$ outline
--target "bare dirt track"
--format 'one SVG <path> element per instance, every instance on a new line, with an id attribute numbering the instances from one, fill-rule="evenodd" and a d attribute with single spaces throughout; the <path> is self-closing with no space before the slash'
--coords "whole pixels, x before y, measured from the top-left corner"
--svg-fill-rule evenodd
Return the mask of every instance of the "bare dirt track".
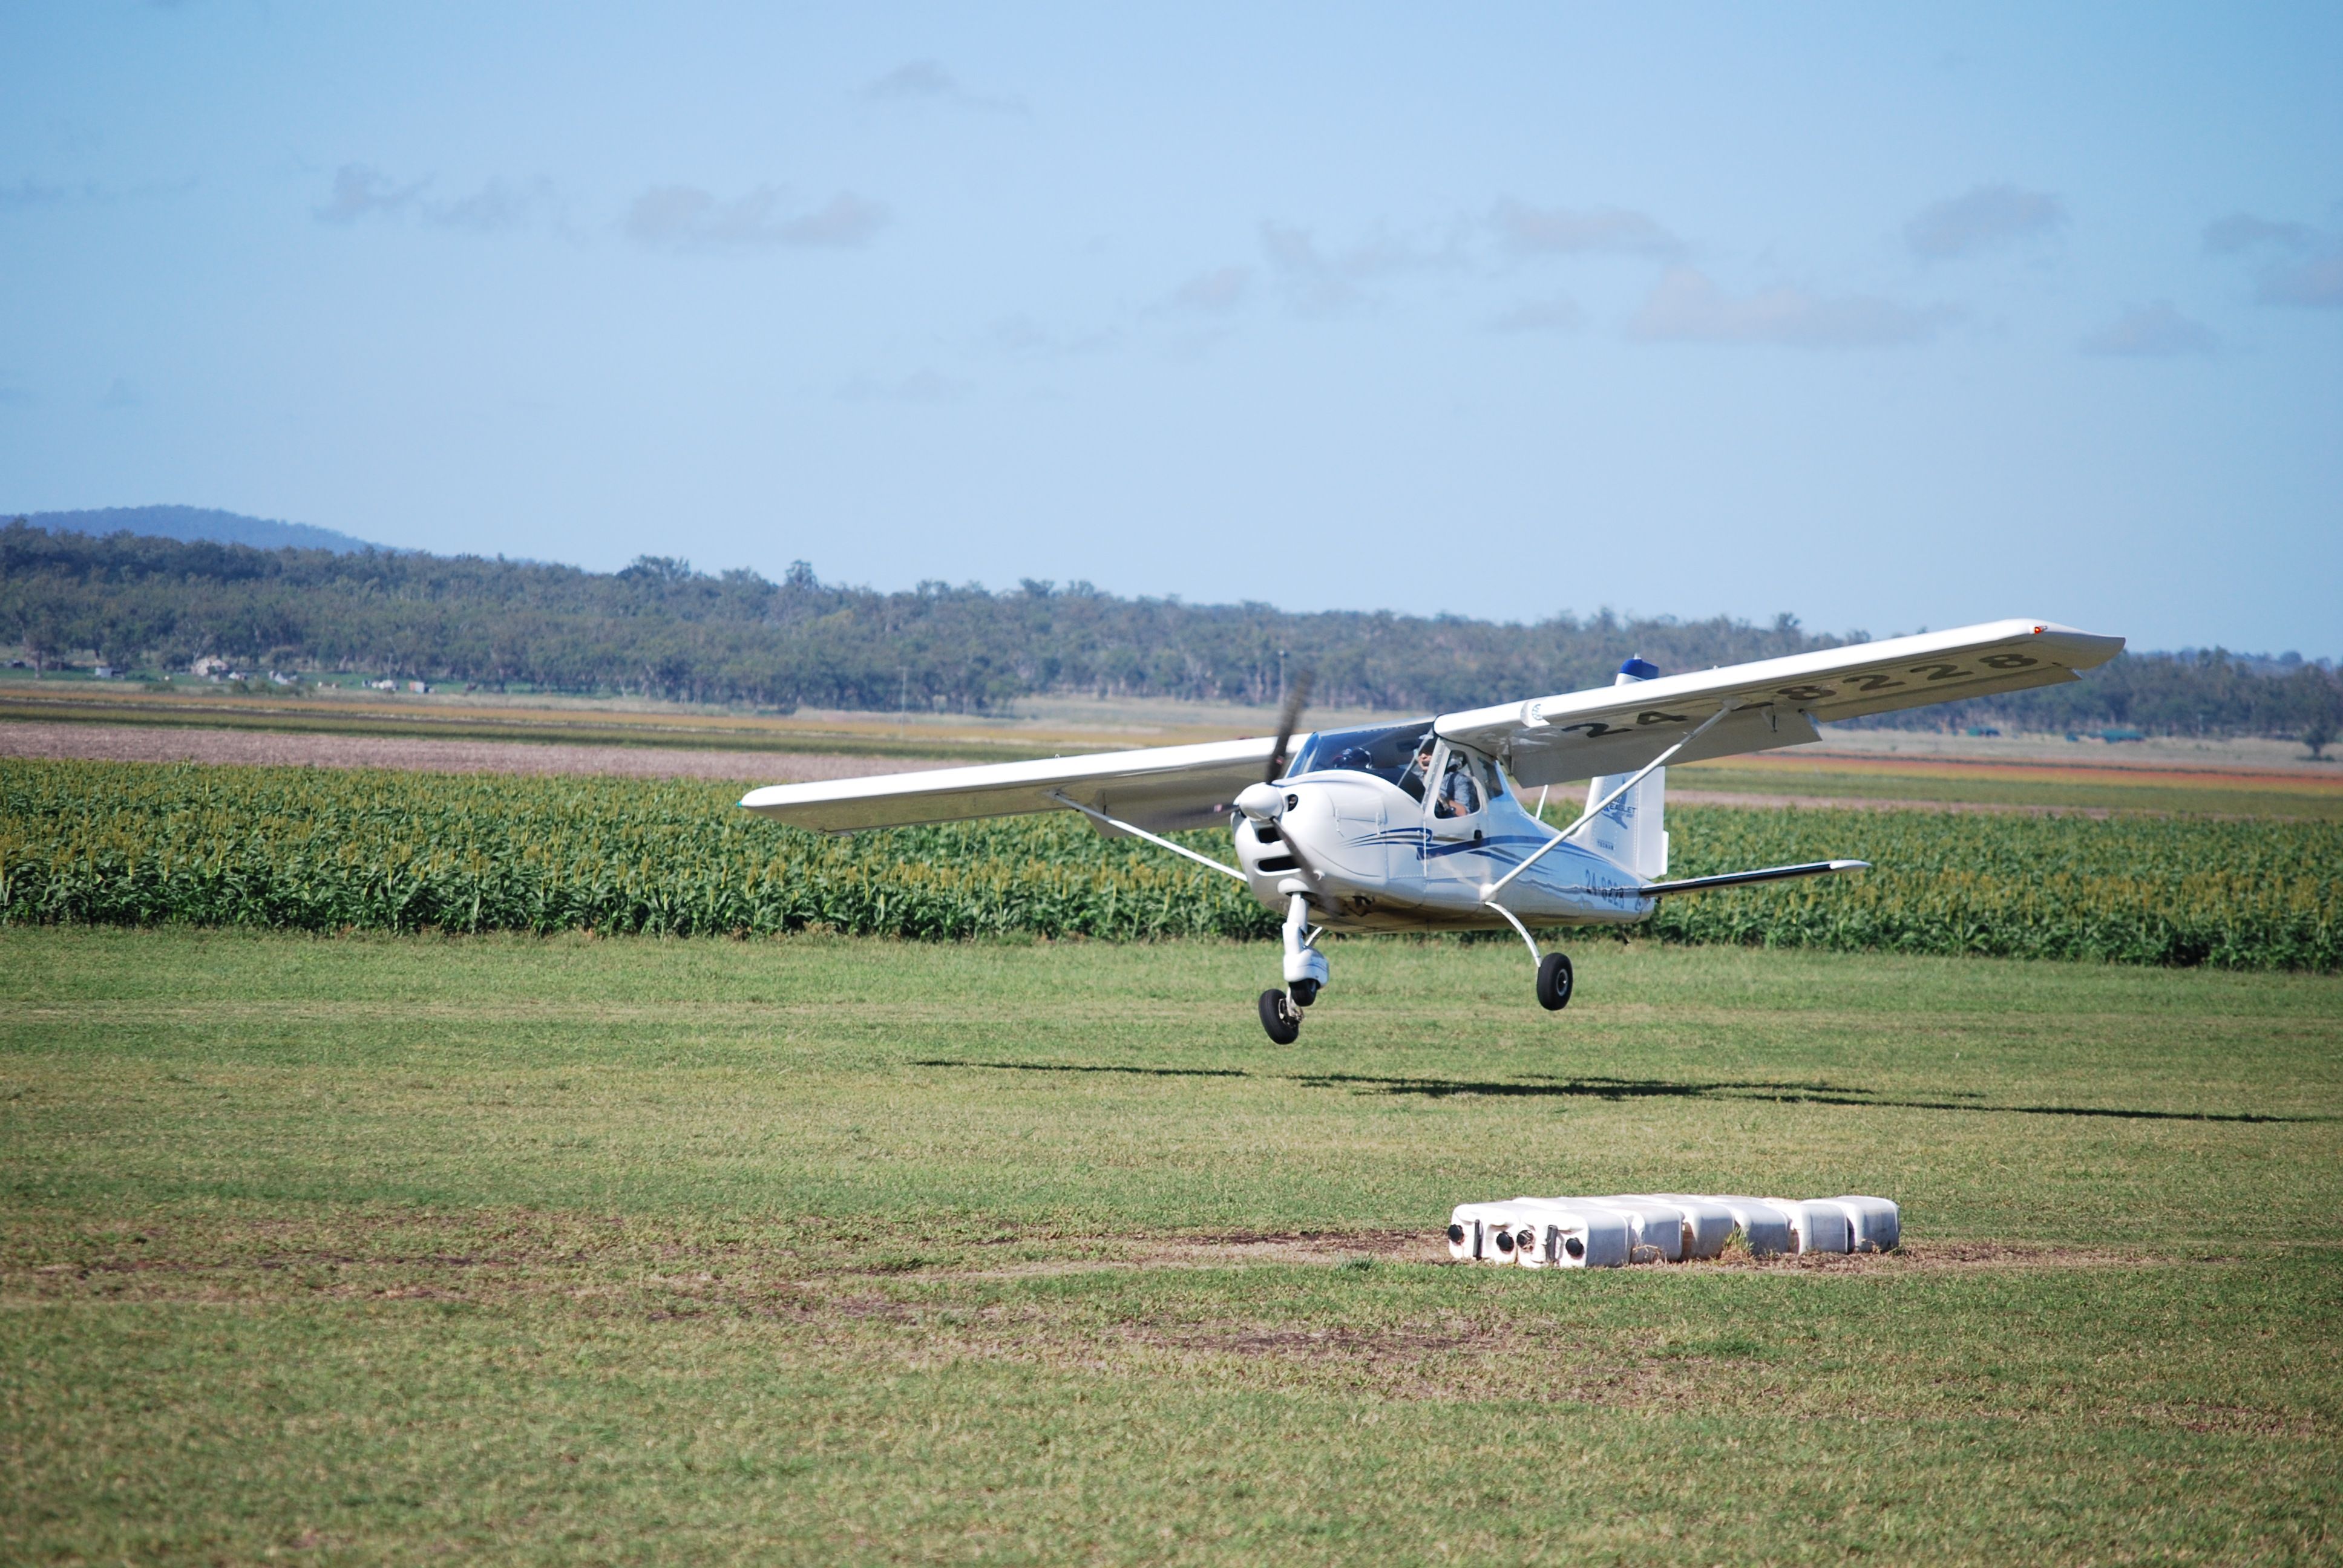
<path id="1" fill-rule="evenodd" d="M 1673 805 L 1775 809 L 1784 808 L 1890 810 L 1936 810 L 1967 813 L 2014 813 L 2032 815 L 2077 815 L 2102 819 L 2113 814 L 2111 808 L 1989 802 L 1966 802 L 1918 799 L 1873 799 L 1841 796 L 1670 789 L 1666 799 Z"/>
<path id="2" fill-rule="evenodd" d="M 0 721 L 0 757 L 200 763 L 530 774 L 593 774 L 658 778 L 707 778 L 759 783 L 828 779 L 956 765 L 948 760 L 805 753 L 746 752 L 607 745 L 442 739 L 27 721 Z"/>

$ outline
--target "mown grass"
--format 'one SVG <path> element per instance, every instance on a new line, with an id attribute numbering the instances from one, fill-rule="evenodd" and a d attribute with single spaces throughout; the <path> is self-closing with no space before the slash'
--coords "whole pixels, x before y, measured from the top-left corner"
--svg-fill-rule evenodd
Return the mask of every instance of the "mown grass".
<path id="1" fill-rule="evenodd" d="M 0 933 L 0 1555 L 14 1561 L 486 1557 L 523 1561 L 1809 1560 L 2333 1560 L 2343 1297 L 2331 1219 L 2343 1194 L 2343 982 L 2329 977 L 1634 946 L 1588 949 L 1570 1011 L 1539 1012 L 1520 955 L 1495 944 L 1347 942 L 1297 1048 L 1266 1049 L 1248 1014 L 1271 956 L 1255 945 L 307 938 L 235 931 L 22 929 Z M 1446 1266 L 1433 1234 L 1450 1202 L 1517 1191 L 1881 1191 L 1906 1205 L 1907 1255 L 1866 1262 L 1540 1275 Z"/>

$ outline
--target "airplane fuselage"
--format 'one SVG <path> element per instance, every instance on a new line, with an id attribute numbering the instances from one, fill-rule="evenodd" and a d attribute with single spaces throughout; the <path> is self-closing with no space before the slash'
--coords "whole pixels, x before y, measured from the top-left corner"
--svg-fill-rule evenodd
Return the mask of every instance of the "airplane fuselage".
<path id="1" fill-rule="evenodd" d="M 1241 812 L 1232 815 L 1237 857 L 1252 895 L 1266 908 L 1282 914 L 1297 891 L 1309 900 L 1313 922 L 1342 931 L 1506 929 L 1506 921 L 1486 903 L 1490 887 L 1556 835 L 1519 803 L 1494 769 L 1479 809 L 1440 815 L 1435 806 L 1372 771 L 1330 769 L 1296 774 L 1278 782 L 1287 802 L 1276 823 L 1256 823 Z M 1503 906 L 1530 926 L 1626 925 L 1647 918 L 1658 900 L 1642 892 L 1641 879 L 1593 851 L 1567 842 L 1548 851 L 1498 895 Z"/>

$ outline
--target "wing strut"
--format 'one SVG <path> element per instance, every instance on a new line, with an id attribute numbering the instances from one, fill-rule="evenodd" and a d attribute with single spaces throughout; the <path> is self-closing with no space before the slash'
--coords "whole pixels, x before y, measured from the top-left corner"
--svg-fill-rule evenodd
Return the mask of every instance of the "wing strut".
<path id="1" fill-rule="evenodd" d="M 1661 766 L 1735 709 L 1735 703 L 1728 699 L 1717 711 L 1590 807 L 1573 824 L 1528 856 L 1489 888 L 1482 898 L 1485 905 L 1505 886 Z"/>
<path id="2" fill-rule="evenodd" d="M 1105 824 L 1242 881 L 1247 881 L 1244 872 L 1071 799 L 1061 791 L 1051 790 L 1050 798 L 1097 822 Z"/>

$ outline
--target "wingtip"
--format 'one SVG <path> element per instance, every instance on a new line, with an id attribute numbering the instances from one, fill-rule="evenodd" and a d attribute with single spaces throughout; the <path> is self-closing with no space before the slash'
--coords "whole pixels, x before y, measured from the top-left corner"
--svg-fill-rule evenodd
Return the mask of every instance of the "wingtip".
<path id="1" fill-rule="evenodd" d="M 1872 869 L 1872 863 L 1855 859 L 1836 859 L 1828 862 L 1829 868 L 1833 872 Z"/>

